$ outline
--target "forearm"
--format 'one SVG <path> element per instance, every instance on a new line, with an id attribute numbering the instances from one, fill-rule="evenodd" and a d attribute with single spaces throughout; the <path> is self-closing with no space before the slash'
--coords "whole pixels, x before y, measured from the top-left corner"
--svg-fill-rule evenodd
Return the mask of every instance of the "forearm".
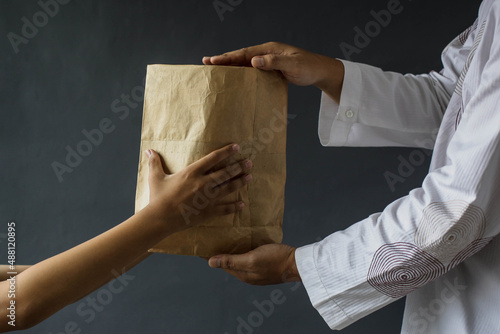
<path id="1" fill-rule="evenodd" d="M 342 61 L 344 68 L 344 79 L 342 85 L 340 102 L 336 103 L 326 92 L 322 95 L 319 119 L 319 135 L 321 142 L 324 146 L 398 146 L 419 147 L 433 149 L 437 130 L 441 123 L 443 115 L 443 104 L 447 99 L 447 93 L 438 84 L 434 87 L 432 78 L 436 74 L 424 75 L 404 75 L 393 72 L 386 72 L 378 68 L 364 64 Z"/>
<path id="2" fill-rule="evenodd" d="M 162 221 L 153 217 L 150 207 L 146 208 L 118 226 L 84 243 L 58 255 L 54 256 L 31 267 L 17 277 L 17 290 L 16 299 L 23 301 L 29 301 L 29 308 L 19 315 L 25 317 L 27 322 L 33 325 L 45 319 L 67 305 L 72 303 L 93 291 L 135 265 L 147 256 L 147 250 L 168 235 L 175 231 Z"/>
<path id="3" fill-rule="evenodd" d="M 9 274 L 6 273 L 10 272 L 14 272 L 18 273 L 15 275 L 19 274 L 31 266 L 29 265 L 15 265 L 15 269 L 13 270 L 10 269 L 10 265 L 0 265 L 0 281 L 4 281 L 11 277 L 13 275 Z"/>

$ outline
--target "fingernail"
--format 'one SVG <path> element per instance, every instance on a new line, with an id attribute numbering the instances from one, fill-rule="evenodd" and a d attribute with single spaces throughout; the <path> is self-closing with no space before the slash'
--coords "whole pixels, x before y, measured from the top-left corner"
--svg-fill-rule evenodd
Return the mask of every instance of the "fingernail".
<path id="1" fill-rule="evenodd" d="M 252 175 L 250 174 L 246 176 L 245 175 L 245 179 L 248 183 L 249 182 L 252 180 Z"/>
<path id="2" fill-rule="evenodd" d="M 238 206 L 240 209 L 244 207 L 245 205 L 245 203 L 244 202 L 240 202 L 239 204 L 238 202 Z"/>
<path id="3" fill-rule="evenodd" d="M 255 61 L 255 65 L 258 67 L 263 67 L 264 65 L 264 59 L 261 57 L 254 57 Z"/>
<path id="4" fill-rule="evenodd" d="M 232 147 L 232 148 L 234 151 L 238 151 L 240 148 L 238 144 L 234 144 Z"/>
<path id="5" fill-rule="evenodd" d="M 251 168 L 253 164 L 252 163 L 250 160 L 248 160 L 245 162 L 245 166 L 248 168 Z"/>
<path id="6" fill-rule="evenodd" d="M 219 268 L 220 266 L 221 261 L 220 258 L 213 258 L 209 260 L 209 265 L 213 268 Z M 213 261 L 210 261 L 211 260 Z"/>
<path id="7" fill-rule="evenodd" d="M 144 152 L 147 154 L 148 158 L 150 158 L 152 154 L 151 150 L 149 149 Z"/>

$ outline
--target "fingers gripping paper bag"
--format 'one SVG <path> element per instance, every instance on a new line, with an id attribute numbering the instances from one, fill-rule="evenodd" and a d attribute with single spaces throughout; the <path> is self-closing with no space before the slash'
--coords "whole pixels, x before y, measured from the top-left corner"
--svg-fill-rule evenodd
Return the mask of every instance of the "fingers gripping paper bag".
<path id="1" fill-rule="evenodd" d="M 150 148 L 158 152 L 163 159 L 168 173 L 175 173 L 214 150 L 231 143 L 239 143 L 241 148 L 235 159 L 240 160 L 248 158 L 253 161 L 252 182 L 227 197 L 228 202 L 242 200 L 247 204 L 241 211 L 225 216 L 216 217 L 194 227 L 171 235 L 152 248 L 150 252 L 166 253 L 207 257 L 223 253 L 244 253 L 263 244 L 281 242 L 286 166 L 287 83 L 278 73 L 246 67 L 189 65 L 148 65 L 147 72 L 136 199 L 136 213 L 149 203 L 148 170 L 148 160 L 144 151 Z M 193 203 L 185 203 L 193 209 L 183 211 L 186 218 L 203 208 L 204 198 L 202 192 Z"/>

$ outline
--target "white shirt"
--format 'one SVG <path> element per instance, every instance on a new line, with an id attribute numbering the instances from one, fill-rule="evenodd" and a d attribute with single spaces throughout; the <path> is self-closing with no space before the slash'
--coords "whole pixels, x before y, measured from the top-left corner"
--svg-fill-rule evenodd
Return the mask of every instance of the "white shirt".
<path id="1" fill-rule="evenodd" d="M 374 214 L 343 231 L 336 232 L 317 243 L 300 248 L 295 252 L 299 272 L 312 303 L 332 329 L 341 329 L 403 296 L 407 296 L 402 333 L 453 333 L 500 333 L 500 238 L 495 238 L 500 231 L 500 0 L 484 0 L 480 8 L 478 20 L 473 25 L 449 44 L 442 54 L 444 70 L 422 75 L 401 74 L 383 71 L 375 67 L 343 61 L 345 68 L 345 78 L 339 105 L 322 94 L 318 136 L 324 146 L 402 146 L 432 148 L 433 153 L 430 170 L 421 187 L 387 206 L 383 212 Z"/>

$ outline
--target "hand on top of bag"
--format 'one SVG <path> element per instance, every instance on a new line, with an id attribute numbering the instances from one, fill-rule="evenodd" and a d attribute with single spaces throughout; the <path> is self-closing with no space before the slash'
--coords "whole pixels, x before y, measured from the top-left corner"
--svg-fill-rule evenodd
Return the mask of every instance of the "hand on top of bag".
<path id="1" fill-rule="evenodd" d="M 259 69 L 268 70 L 279 70 L 289 82 L 300 86 L 315 85 L 326 93 L 336 101 L 338 102 L 340 98 L 344 74 L 344 68 L 341 61 L 325 56 L 307 51 L 287 44 L 275 42 L 269 42 L 264 44 L 249 47 L 226 53 L 219 55 L 208 57 L 203 57 L 203 63 L 206 65 L 222 65 L 245 66 L 252 66 Z"/>

